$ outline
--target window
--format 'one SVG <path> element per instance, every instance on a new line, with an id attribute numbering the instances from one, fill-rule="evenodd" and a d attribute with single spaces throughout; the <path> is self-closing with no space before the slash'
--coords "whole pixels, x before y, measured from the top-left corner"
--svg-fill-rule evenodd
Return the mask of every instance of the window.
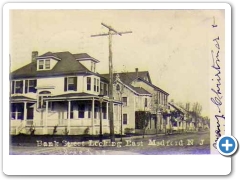
<path id="1" fill-rule="evenodd" d="M 108 96 L 108 85 L 104 83 L 104 95 Z"/>
<path id="2" fill-rule="evenodd" d="M 147 98 L 145 98 L 145 107 L 147 107 Z"/>
<path id="3" fill-rule="evenodd" d="M 16 81 L 15 86 L 15 93 L 23 93 L 23 81 Z"/>
<path id="4" fill-rule="evenodd" d="M 104 87 L 103 89 L 104 84 L 101 82 L 100 83 L 100 94 L 103 95 L 104 93 L 104 89 L 103 91 Z"/>
<path id="5" fill-rule="evenodd" d="M 158 104 L 161 104 L 161 92 L 158 92 Z"/>
<path id="6" fill-rule="evenodd" d="M 40 95 L 38 98 L 38 108 L 43 108 L 43 96 Z"/>
<path id="7" fill-rule="evenodd" d="M 80 104 L 78 107 L 78 118 L 84 118 L 85 108 L 85 104 Z"/>
<path id="8" fill-rule="evenodd" d="M 41 91 L 38 95 L 37 108 L 42 109 L 46 108 L 46 103 L 45 98 L 49 97 L 51 96 L 51 92 L 49 91 Z M 48 110 L 53 111 L 54 107 L 54 106 L 53 102 L 48 102 Z"/>
<path id="9" fill-rule="evenodd" d="M 12 94 L 17 94 L 18 93 L 22 94 L 23 92 L 23 81 L 22 80 L 20 81 L 12 81 L 12 90 L 11 88 Z"/>
<path id="10" fill-rule="evenodd" d="M 48 59 L 49 60 L 45 60 L 45 69 L 50 69 L 50 60 Z"/>
<path id="11" fill-rule="evenodd" d="M 11 107 L 11 119 L 14 120 L 23 120 L 23 115 L 24 111 L 23 104 L 18 103 L 20 104 L 15 103 L 17 104 L 12 104 Z"/>
<path id="12" fill-rule="evenodd" d="M 98 107 L 95 107 L 94 110 L 94 119 L 97 119 L 98 109 Z"/>
<path id="13" fill-rule="evenodd" d="M 162 104 L 165 105 L 165 96 L 166 95 L 162 94 Z"/>
<path id="14" fill-rule="evenodd" d="M 91 77 L 87 77 L 87 90 L 89 90 L 90 92 L 91 88 Z"/>
<path id="15" fill-rule="evenodd" d="M 77 77 L 66 77 L 64 81 L 64 91 L 72 91 L 70 90 L 74 91 L 77 91 Z"/>
<path id="16" fill-rule="evenodd" d="M 44 60 L 39 60 L 39 65 L 38 69 L 40 70 L 44 69 Z"/>
<path id="17" fill-rule="evenodd" d="M 96 70 L 96 63 L 93 63 L 93 72 L 97 71 Z"/>
<path id="18" fill-rule="evenodd" d="M 39 95 L 38 100 L 38 108 L 43 109 L 47 108 L 46 107 L 46 103 L 45 98 L 50 97 L 50 95 Z M 50 111 L 54 111 L 54 102 L 48 102 L 48 110 Z"/>
<path id="19" fill-rule="evenodd" d="M 127 114 L 123 114 L 123 124 L 128 124 L 127 118 Z"/>
<path id="20" fill-rule="evenodd" d="M 127 97 L 122 97 L 122 100 L 123 106 L 127 106 Z"/>
<path id="21" fill-rule="evenodd" d="M 49 102 L 48 105 L 50 107 L 48 107 L 50 111 L 54 111 L 55 110 L 54 106 L 54 102 Z"/>
<path id="22" fill-rule="evenodd" d="M 107 117 L 106 106 L 104 106 L 102 107 L 103 119 L 107 119 Z"/>
<path id="23" fill-rule="evenodd" d="M 88 105 L 88 118 L 91 118 L 91 113 L 92 109 L 91 105 Z"/>
<path id="24" fill-rule="evenodd" d="M 166 105 L 165 100 L 166 102 L 166 98 L 164 94 L 163 96 L 163 105 L 165 106 Z"/>
<path id="25" fill-rule="evenodd" d="M 97 79 L 97 92 L 99 92 L 99 79 Z"/>
<path id="26" fill-rule="evenodd" d="M 167 95 L 165 95 L 165 105 L 167 105 Z"/>
<path id="27" fill-rule="evenodd" d="M 41 60 L 38 60 L 38 70 L 46 70 L 50 69 L 50 59 L 45 59 Z"/>
<path id="28" fill-rule="evenodd" d="M 37 80 L 36 79 L 34 80 L 25 80 L 25 93 L 27 93 L 31 92 L 36 93 L 36 89 L 35 88 L 37 84 Z"/>
<path id="29" fill-rule="evenodd" d="M 96 78 L 94 78 L 94 91 L 96 91 Z"/>

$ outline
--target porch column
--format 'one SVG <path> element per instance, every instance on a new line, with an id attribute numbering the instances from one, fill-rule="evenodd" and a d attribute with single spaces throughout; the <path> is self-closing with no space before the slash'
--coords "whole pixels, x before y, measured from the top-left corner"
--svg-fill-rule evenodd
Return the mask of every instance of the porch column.
<path id="1" fill-rule="evenodd" d="M 177 129 L 179 132 L 179 118 L 177 121 Z"/>
<path id="2" fill-rule="evenodd" d="M 116 120 L 115 116 L 116 118 L 115 112 L 116 114 L 115 109 L 115 104 L 113 102 L 113 111 L 112 109 L 113 113 L 113 121 L 114 125 L 112 126 L 116 127 L 114 126 L 115 124 L 115 120 Z"/>
<path id="3" fill-rule="evenodd" d="M 27 112 L 27 102 L 24 102 L 24 113 L 23 117 L 24 123 L 24 128 L 26 126 Z"/>
<path id="4" fill-rule="evenodd" d="M 94 133 L 94 120 L 95 106 L 95 101 L 93 97 L 92 102 L 92 136 Z"/>
<path id="5" fill-rule="evenodd" d="M 68 131 L 68 134 L 70 134 L 70 121 L 71 107 L 71 101 L 68 101 L 68 129 L 67 127 Z"/>
<path id="6" fill-rule="evenodd" d="M 108 112 L 108 104 L 110 103 L 106 102 L 106 118 L 108 121 L 108 115 L 109 117 Z"/>
<path id="7" fill-rule="evenodd" d="M 43 132 L 45 132 L 42 134 L 48 134 L 48 128 L 47 124 L 48 118 L 48 101 L 46 101 L 46 106 L 45 119 L 44 127 L 43 130 L 44 128 Z"/>
<path id="8" fill-rule="evenodd" d="M 118 129 L 120 133 L 120 124 L 121 126 L 120 117 L 120 110 L 119 106 L 120 107 L 118 103 L 117 107 L 118 105 L 117 109 L 118 108 L 117 110 L 118 124 Z"/>
<path id="9" fill-rule="evenodd" d="M 171 131 L 170 118 L 171 117 L 167 117 L 167 125 L 168 129 L 167 127 L 169 133 Z"/>

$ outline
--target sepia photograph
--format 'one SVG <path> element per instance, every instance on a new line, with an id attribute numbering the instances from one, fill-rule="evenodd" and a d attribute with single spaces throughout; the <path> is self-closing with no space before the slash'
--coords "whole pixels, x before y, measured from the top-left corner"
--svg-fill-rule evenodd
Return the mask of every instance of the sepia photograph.
<path id="1" fill-rule="evenodd" d="M 225 10 L 128 10 L 91 10 L 83 9 L 59 10 L 40 9 L 20 10 L 14 9 L 9 11 L 9 30 L 10 92 L 9 132 L 10 138 L 9 155 L 187 155 L 194 155 L 211 154 L 211 149 L 216 149 L 216 141 L 224 130 L 224 76 Z"/>

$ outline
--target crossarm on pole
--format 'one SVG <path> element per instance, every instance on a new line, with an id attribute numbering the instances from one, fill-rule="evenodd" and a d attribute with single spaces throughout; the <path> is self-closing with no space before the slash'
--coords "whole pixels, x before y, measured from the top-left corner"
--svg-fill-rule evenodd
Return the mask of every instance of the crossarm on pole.
<path id="1" fill-rule="evenodd" d="M 91 35 L 91 37 L 105 36 L 108 36 L 110 34 L 108 33 L 105 33 L 101 34 Z M 122 34 L 125 34 L 132 33 L 132 31 L 127 31 L 123 32 L 119 32 Z M 112 35 L 118 35 L 118 33 L 112 33 Z"/>

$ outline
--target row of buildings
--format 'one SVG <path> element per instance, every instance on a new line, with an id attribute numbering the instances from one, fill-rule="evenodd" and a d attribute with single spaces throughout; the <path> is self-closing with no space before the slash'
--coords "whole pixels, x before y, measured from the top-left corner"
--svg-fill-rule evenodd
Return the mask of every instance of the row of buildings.
<path id="1" fill-rule="evenodd" d="M 77 54 L 73 54 L 69 52 L 58 52 L 56 53 L 48 52 L 40 56 L 35 50 L 32 54 L 32 62 L 12 72 L 10 76 L 11 81 L 10 114 L 10 134 L 17 134 L 21 133 L 30 134 L 66 134 L 70 135 L 87 134 L 99 135 L 100 125 L 100 116 L 102 116 L 102 127 L 103 133 L 109 133 L 109 95 L 108 97 L 109 74 L 101 74 L 97 73 L 97 65 L 100 61 L 92 57 L 85 53 Z M 171 129 L 181 130 L 194 128 L 194 123 L 186 121 L 183 114 L 183 118 L 179 116 L 175 118 L 176 124 L 168 115 L 164 116 L 164 112 L 171 111 L 171 107 L 175 110 L 180 111 L 184 114 L 184 110 L 181 110 L 172 103 L 168 102 L 168 93 L 152 83 L 149 72 L 145 71 L 139 71 L 137 67 L 134 72 L 114 73 L 113 101 L 114 105 L 114 126 L 115 134 L 123 134 L 129 131 L 139 133 L 142 129 L 138 122 L 138 112 L 148 112 L 151 116 L 146 128 L 149 133 L 158 132 L 165 132 Z"/>

